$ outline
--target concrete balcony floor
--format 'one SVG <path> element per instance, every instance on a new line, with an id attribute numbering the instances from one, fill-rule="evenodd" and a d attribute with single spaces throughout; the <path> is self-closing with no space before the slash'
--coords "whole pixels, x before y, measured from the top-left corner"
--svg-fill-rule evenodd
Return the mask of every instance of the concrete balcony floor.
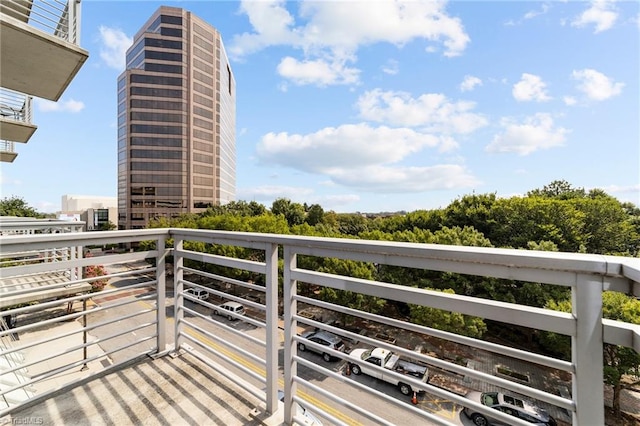
<path id="1" fill-rule="evenodd" d="M 0 419 L 0 424 L 25 424 L 58 425 L 118 425 L 133 424 L 156 425 L 178 425 L 182 424 L 201 425 L 248 425 L 281 424 L 274 418 L 267 418 L 265 414 L 255 414 L 254 409 L 260 405 L 260 401 L 231 381 L 217 374 L 191 355 L 185 354 L 176 357 L 166 356 L 155 359 L 146 357 L 130 363 L 122 368 L 89 377 L 78 386 L 62 388 L 49 397 L 17 411 L 11 415 Z"/>

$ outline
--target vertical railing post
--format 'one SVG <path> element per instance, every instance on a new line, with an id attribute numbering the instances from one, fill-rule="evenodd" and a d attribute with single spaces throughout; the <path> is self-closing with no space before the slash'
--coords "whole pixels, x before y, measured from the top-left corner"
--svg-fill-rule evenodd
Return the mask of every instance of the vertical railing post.
<path id="1" fill-rule="evenodd" d="M 297 375 L 297 364 L 293 358 L 297 353 L 297 348 L 296 343 L 293 338 L 297 329 L 297 322 L 292 316 L 297 313 L 297 302 L 295 298 L 297 290 L 297 283 L 291 278 L 291 271 L 297 267 L 296 255 L 288 245 L 284 245 L 284 252 L 283 292 L 284 314 L 284 411 L 284 422 L 287 426 L 293 424 L 293 417 L 295 413 L 292 409 L 293 407 L 293 397 L 297 391 L 297 383 L 293 380 Z"/>
<path id="2" fill-rule="evenodd" d="M 166 255 L 167 255 L 165 247 L 166 236 L 162 235 L 157 239 L 156 246 L 157 253 L 156 256 L 156 277 L 157 283 L 156 292 L 157 338 L 157 352 L 160 353 L 166 351 L 166 309 L 165 305 L 166 285 Z"/>
<path id="3" fill-rule="evenodd" d="M 572 307 L 577 323 L 576 335 L 572 337 L 572 361 L 575 367 L 575 372 L 572 379 L 572 396 L 576 406 L 576 410 L 573 415 L 573 424 L 604 424 L 603 355 L 602 297 L 603 284 L 602 279 L 595 276 L 578 274 L 575 286 L 572 291 Z"/>
<path id="4" fill-rule="evenodd" d="M 184 302 L 182 294 L 183 292 L 183 266 L 184 258 L 177 252 L 183 250 L 183 239 L 180 237 L 174 236 L 174 249 L 173 253 L 174 261 L 174 311 L 175 329 L 174 333 L 175 347 L 175 351 L 179 350 L 183 340 L 181 335 L 183 327 L 182 323 L 183 317 L 183 311 L 182 309 Z"/>
<path id="5" fill-rule="evenodd" d="M 78 27 L 80 16 L 80 9 L 81 5 L 80 0 L 68 0 L 67 32 L 68 42 L 75 44 L 79 46 L 80 42 L 79 38 L 80 36 L 79 25 Z"/>
<path id="6" fill-rule="evenodd" d="M 276 413 L 278 406 L 278 396 L 277 392 L 278 382 L 278 351 L 279 347 L 278 330 L 278 244 L 267 244 L 265 250 L 266 274 L 266 409 L 268 413 Z"/>

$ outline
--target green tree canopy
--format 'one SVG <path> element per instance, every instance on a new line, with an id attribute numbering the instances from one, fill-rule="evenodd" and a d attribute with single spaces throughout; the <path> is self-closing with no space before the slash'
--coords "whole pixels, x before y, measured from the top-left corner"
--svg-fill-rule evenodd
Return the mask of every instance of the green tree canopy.
<path id="1" fill-rule="evenodd" d="M 0 216 L 30 217 L 37 218 L 44 218 L 45 215 L 36 211 L 33 207 L 29 206 L 26 201 L 21 198 L 16 196 L 6 197 L 0 200 Z"/>
<path id="2" fill-rule="evenodd" d="M 616 413 L 620 413 L 620 395 L 622 388 L 622 380 L 625 375 L 640 375 L 640 354 L 631 348 L 615 345 L 605 344 L 603 348 L 604 382 L 613 387 L 613 408 Z M 628 296 L 622 293 L 610 291 L 605 291 L 602 295 L 602 304 L 603 318 L 634 324 L 640 324 L 640 301 L 633 297 Z M 554 350 L 561 349 L 565 358 L 569 359 L 571 350 L 570 341 L 567 336 L 560 336 L 553 333 L 547 333 L 545 344 L 550 345 L 557 345 Z M 545 306 L 550 309 L 566 312 L 572 312 L 571 300 L 564 300 L 559 301 L 551 300 Z"/>

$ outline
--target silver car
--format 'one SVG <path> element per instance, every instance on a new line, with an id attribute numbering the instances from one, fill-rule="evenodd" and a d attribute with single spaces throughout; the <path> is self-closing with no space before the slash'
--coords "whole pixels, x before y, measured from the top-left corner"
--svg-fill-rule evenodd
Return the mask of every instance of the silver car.
<path id="1" fill-rule="evenodd" d="M 471 391 L 464 396 L 468 399 L 507 414 L 536 425 L 549 426 L 557 426 L 555 419 L 548 414 L 544 409 L 538 407 L 527 401 L 497 392 L 482 392 Z M 497 420 L 480 413 L 476 412 L 471 408 L 465 406 L 464 411 L 465 415 L 471 419 L 476 426 L 500 425 L 509 426 L 509 424 Z"/>
<path id="2" fill-rule="evenodd" d="M 245 315 L 245 310 L 243 305 L 237 302 L 233 301 L 228 301 L 216 307 L 213 311 L 214 315 L 219 315 L 223 316 L 227 315 L 228 320 L 240 319 L 237 316 Z M 237 314 L 235 316 L 230 314 L 231 313 Z"/>
<path id="3" fill-rule="evenodd" d="M 344 352 L 345 350 L 345 345 L 341 338 L 338 336 L 329 332 L 320 330 L 321 331 L 308 331 L 301 334 L 301 337 L 305 338 L 315 343 L 328 347 L 337 351 Z M 298 349 L 303 352 L 308 350 L 322 355 L 323 359 L 328 362 L 338 360 L 339 358 L 310 346 L 307 347 L 303 342 L 298 342 Z"/>

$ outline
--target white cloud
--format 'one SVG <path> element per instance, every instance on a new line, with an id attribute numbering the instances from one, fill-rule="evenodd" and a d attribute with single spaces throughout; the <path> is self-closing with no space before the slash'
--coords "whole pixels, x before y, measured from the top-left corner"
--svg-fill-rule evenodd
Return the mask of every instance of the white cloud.
<path id="1" fill-rule="evenodd" d="M 118 70 L 124 70 L 126 65 L 126 50 L 132 45 L 133 39 L 129 37 L 122 31 L 118 29 L 101 26 L 99 27 L 101 44 L 100 51 L 100 56 L 109 67 Z"/>
<path id="2" fill-rule="evenodd" d="M 435 190 L 476 187 L 480 182 L 461 165 L 439 165 L 427 167 L 390 167 L 378 165 L 365 167 L 361 169 L 342 169 L 331 176 L 338 184 L 379 193 L 414 193 Z"/>
<path id="3" fill-rule="evenodd" d="M 543 3 L 541 6 L 540 10 L 532 10 L 527 12 L 523 17 L 524 20 L 532 19 L 536 17 L 547 13 L 550 7 L 551 6 L 547 3 Z"/>
<path id="4" fill-rule="evenodd" d="M 297 85 L 313 84 L 322 87 L 335 84 L 353 84 L 358 82 L 360 70 L 347 67 L 344 62 L 335 60 L 330 63 L 322 59 L 300 61 L 289 56 L 282 59 L 277 68 L 278 74 L 285 78 L 292 80 Z"/>
<path id="5" fill-rule="evenodd" d="M 525 13 L 520 19 L 516 20 L 511 19 L 505 22 L 505 26 L 512 26 L 521 25 L 524 21 L 528 20 L 533 19 L 539 16 L 547 13 L 551 7 L 549 3 L 543 3 L 539 10 L 531 10 Z"/>
<path id="6" fill-rule="evenodd" d="M 357 1 L 345 2 L 328 1 L 322 2 L 305 0 L 298 3 L 298 14 L 295 18 L 286 8 L 286 2 L 282 0 L 267 0 L 263 1 L 242 1 L 239 11 L 247 15 L 254 30 L 233 37 L 229 45 L 228 52 L 232 58 L 238 59 L 271 46 L 288 46 L 302 50 L 302 58 L 284 58 L 279 67 L 288 67 L 296 84 L 316 84 L 317 78 L 306 78 L 318 68 L 333 64 L 335 72 L 344 77 L 329 79 L 327 84 L 350 84 L 354 79 L 356 69 L 345 67 L 345 58 L 355 62 L 357 50 L 362 46 L 380 43 L 389 43 L 400 46 L 415 40 L 423 40 L 444 45 L 444 55 L 449 57 L 461 55 L 470 41 L 460 20 L 445 13 L 446 2 L 420 1 L 393 1 L 389 0 L 372 2 Z M 290 74 L 280 72 L 286 77 Z"/>
<path id="7" fill-rule="evenodd" d="M 613 27 L 618 16 L 618 13 L 614 10 L 613 1 L 603 0 L 596 0 L 591 2 L 590 7 L 574 19 L 571 23 L 572 26 L 581 28 L 592 24 L 595 25 L 594 33 L 599 33 L 607 30 Z"/>
<path id="8" fill-rule="evenodd" d="M 540 77 L 533 74 L 523 73 L 520 81 L 513 86 L 512 95 L 518 101 L 534 101 L 543 102 L 551 99 L 546 92 L 546 83 L 544 83 Z"/>
<path id="9" fill-rule="evenodd" d="M 590 100 L 602 101 L 608 99 L 621 93 L 624 83 L 614 83 L 614 81 L 602 73 L 592 69 L 585 69 L 581 70 L 574 70 L 571 77 L 579 82 L 577 88 L 587 96 Z"/>
<path id="10" fill-rule="evenodd" d="M 563 99 L 564 103 L 568 106 L 572 106 L 576 104 L 577 102 L 577 101 L 574 97 L 568 96 L 564 96 Z"/>
<path id="11" fill-rule="evenodd" d="M 399 65 L 398 61 L 391 59 L 389 59 L 386 64 L 382 67 L 382 71 L 387 74 L 394 75 L 396 75 L 399 71 Z"/>
<path id="12" fill-rule="evenodd" d="M 266 185 L 264 186 L 260 186 L 248 188 L 239 188 L 238 193 L 238 199 L 262 201 L 272 201 L 278 198 L 287 198 L 293 200 L 304 200 L 313 194 L 313 189 L 309 188 L 288 186 Z"/>
<path id="13" fill-rule="evenodd" d="M 464 92 L 473 90 L 476 86 L 480 86 L 483 84 L 481 79 L 477 77 L 469 75 L 466 75 L 463 81 L 460 85 L 460 91 Z"/>
<path id="14" fill-rule="evenodd" d="M 62 100 L 55 102 L 39 98 L 36 99 L 36 104 L 39 110 L 43 112 L 68 112 L 75 113 L 79 112 L 84 109 L 85 106 L 83 102 L 72 99 L 66 100 Z"/>
<path id="15" fill-rule="evenodd" d="M 401 92 L 383 91 L 376 89 L 362 94 L 356 103 L 360 117 L 366 120 L 385 123 L 391 125 L 414 127 L 422 127 L 434 132 L 467 134 L 487 125 L 487 121 L 482 115 L 471 112 L 475 107 L 475 103 L 467 101 L 450 101 L 444 94 L 424 94 L 414 99 L 407 93 Z"/>
<path id="16" fill-rule="evenodd" d="M 569 131 L 560 127 L 554 127 L 554 123 L 552 118 L 549 114 L 540 113 L 526 118 L 522 123 L 518 123 L 510 119 L 503 119 L 501 124 L 504 129 L 503 133 L 495 135 L 492 141 L 485 149 L 488 152 L 495 152 L 516 153 L 522 156 L 527 155 L 539 150 L 562 146 Z"/>
<path id="17" fill-rule="evenodd" d="M 325 210 L 335 208 L 335 207 L 348 205 L 360 201 L 360 196 L 353 194 L 337 194 L 335 195 L 327 195 L 316 198 L 314 202 L 322 206 L 326 206 Z"/>
<path id="18" fill-rule="evenodd" d="M 608 193 L 632 194 L 640 194 L 640 183 L 635 185 L 625 186 L 615 185 L 611 185 L 600 188 L 601 189 Z"/>
<path id="19" fill-rule="evenodd" d="M 325 176 L 335 183 L 375 192 L 413 192 L 436 188 L 463 187 L 476 180 L 463 168 L 456 165 L 443 165 L 416 167 L 406 167 L 398 163 L 427 148 L 438 148 L 451 143 L 447 138 L 439 138 L 433 135 L 421 133 L 405 128 L 372 127 L 366 124 L 357 124 L 322 129 L 314 133 L 304 135 L 283 133 L 270 133 L 264 136 L 257 147 L 257 155 L 261 162 Z"/>

